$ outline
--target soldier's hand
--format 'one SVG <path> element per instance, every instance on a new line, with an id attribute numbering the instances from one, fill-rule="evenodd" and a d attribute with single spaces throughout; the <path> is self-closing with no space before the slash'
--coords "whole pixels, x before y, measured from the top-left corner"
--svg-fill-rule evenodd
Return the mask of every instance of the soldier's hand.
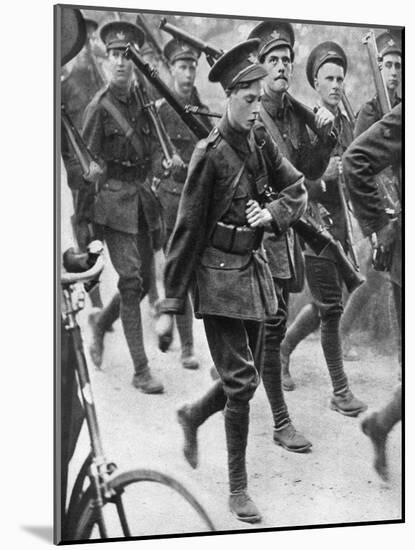
<path id="1" fill-rule="evenodd" d="M 376 237 L 372 241 L 375 247 L 373 255 L 372 262 L 374 269 L 378 271 L 389 271 L 391 267 L 393 254 L 393 249 L 396 237 L 396 220 L 390 220 L 383 228 L 376 233 Z"/>
<path id="2" fill-rule="evenodd" d="M 271 213 L 265 208 L 261 208 L 257 201 L 250 200 L 247 202 L 246 215 L 248 224 L 252 227 L 268 226 L 271 223 L 272 219 Z"/>
<path id="3" fill-rule="evenodd" d="M 326 181 L 337 180 L 337 179 L 339 175 L 339 162 L 341 162 L 340 157 L 335 156 L 330 158 L 329 163 L 324 173 L 324 181 Z"/>
<path id="4" fill-rule="evenodd" d="M 392 248 L 396 238 L 396 220 L 390 220 L 382 229 L 377 232 L 377 247 L 383 247 L 383 249 L 388 250 Z"/>
<path id="5" fill-rule="evenodd" d="M 97 183 L 99 179 L 102 175 L 103 174 L 103 170 L 101 166 L 97 163 L 95 161 L 91 161 L 88 171 L 84 174 L 83 175 L 83 179 L 88 183 Z"/>
<path id="6" fill-rule="evenodd" d="M 184 163 L 181 158 L 177 153 L 174 153 L 171 160 L 171 164 L 170 164 L 172 169 L 180 169 L 184 167 L 185 166 Z"/>
<path id="7" fill-rule="evenodd" d="M 169 348 L 171 344 L 173 337 L 173 314 L 163 313 L 158 318 L 156 322 L 155 328 L 156 334 L 158 337 L 158 344 L 159 348 L 162 352 L 166 352 Z"/>
<path id="8" fill-rule="evenodd" d="M 332 126 L 334 122 L 335 116 L 326 108 L 321 106 L 316 109 L 315 115 L 315 121 L 317 128 L 321 129 L 327 127 L 327 134 L 331 131 Z"/>

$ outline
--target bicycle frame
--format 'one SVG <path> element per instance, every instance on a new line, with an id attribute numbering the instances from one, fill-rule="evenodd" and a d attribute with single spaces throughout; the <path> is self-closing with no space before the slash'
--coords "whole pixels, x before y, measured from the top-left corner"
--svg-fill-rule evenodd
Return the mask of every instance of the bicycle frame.
<path id="1" fill-rule="evenodd" d="M 107 538 L 107 532 L 102 512 L 106 499 L 110 498 L 111 492 L 108 487 L 109 477 L 117 467 L 113 464 L 108 464 L 105 458 L 91 386 L 88 368 L 83 348 L 83 342 L 80 328 L 77 321 L 76 315 L 83 308 L 85 291 L 76 288 L 75 284 L 62 285 L 65 310 L 63 315 L 65 327 L 69 334 L 70 343 L 73 347 L 76 359 L 75 368 L 82 399 L 91 445 L 91 451 L 85 460 L 79 472 L 72 490 L 67 511 L 65 515 L 65 533 L 70 531 L 76 520 L 76 511 L 83 494 L 87 489 L 83 489 L 85 479 L 88 477 L 95 494 L 95 504 L 98 510 L 98 521 L 101 538 Z"/>

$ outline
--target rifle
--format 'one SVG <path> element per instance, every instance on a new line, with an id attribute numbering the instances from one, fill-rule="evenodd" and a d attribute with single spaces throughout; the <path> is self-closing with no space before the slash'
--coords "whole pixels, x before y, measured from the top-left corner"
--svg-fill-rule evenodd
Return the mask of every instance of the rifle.
<path id="1" fill-rule="evenodd" d="M 342 103 L 345 110 L 348 118 L 354 129 L 356 119 L 356 115 L 355 114 L 348 98 L 345 91 L 343 91 L 342 98 Z"/>
<path id="2" fill-rule="evenodd" d="M 159 28 L 167 32 L 177 39 L 186 42 L 196 49 L 203 52 L 206 56 L 207 61 L 211 67 L 217 59 L 223 55 L 224 51 L 215 48 L 211 45 L 207 43 L 200 40 L 194 36 L 187 32 L 182 30 L 175 26 L 167 22 L 166 18 L 162 18 L 160 22 Z"/>
<path id="3" fill-rule="evenodd" d="M 355 268 L 346 255 L 341 245 L 327 230 L 322 227 L 317 225 L 311 218 L 307 219 L 301 218 L 292 226 L 295 231 L 312 250 L 315 254 L 319 255 L 324 251 L 329 251 L 334 258 L 338 267 L 343 280 L 349 293 L 351 293 L 365 282 L 365 278 Z"/>
<path id="4" fill-rule="evenodd" d="M 142 101 L 144 110 L 146 110 L 152 123 L 162 150 L 166 166 L 169 167 L 172 163 L 173 155 L 179 156 L 176 149 L 172 143 L 165 127 L 155 106 L 155 102 L 150 100 L 144 86 L 140 86 L 139 91 Z M 165 176 L 169 176 L 169 172 L 166 168 Z"/>
<path id="5" fill-rule="evenodd" d="M 345 217 L 346 225 L 346 241 L 348 245 L 349 253 L 352 262 L 357 272 L 360 268 L 353 237 L 353 231 L 349 205 L 345 195 L 345 190 L 346 186 L 345 181 L 342 162 L 341 158 L 337 158 L 338 162 L 339 175 L 337 179 L 337 183 L 340 199 L 342 209 Z"/>
<path id="6" fill-rule="evenodd" d="M 61 105 L 61 121 L 69 142 L 83 170 L 84 174 L 88 173 L 92 163 L 98 164 L 90 152 L 79 132 L 74 125 L 68 114 L 66 113 L 64 105 Z"/>
<path id="7" fill-rule="evenodd" d="M 370 64 L 375 83 L 376 90 L 379 100 L 379 102 L 383 116 L 391 110 L 391 105 L 389 96 L 381 71 L 381 67 L 380 65 L 381 59 L 378 52 L 375 38 L 375 34 L 372 29 L 363 39 L 363 44 L 367 46 Z"/>
<path id="8" fill-rule="evenodd" d="M 147 40 L 147 42 L 151 44 L 155 51 L 158 57 L 168 69 L 169 68 L 169 64 L 163 53 L 163 52 L 149 26 L 144 18 L 144 16 L 140 14 L 137 14 L 136 19 L 136 24 L 142 28 L 145 32 Z"/>
<path id="9" fill-rule="evenodd" d="M 132 44 L 128 44 L 125 50 L 124 54 L 127 59 L 130 59 L 137 68 L 166 100 L 177 113 L 183 121 L 195 135 L 199 140 L 207 137 L 209 133 L 208 129 L 190 112 L 187 112 L 186 110 L 172 93 L 165 83 L 159 78 L 157 69 L 152 66 L 141 57 L 137 50 Z"/>

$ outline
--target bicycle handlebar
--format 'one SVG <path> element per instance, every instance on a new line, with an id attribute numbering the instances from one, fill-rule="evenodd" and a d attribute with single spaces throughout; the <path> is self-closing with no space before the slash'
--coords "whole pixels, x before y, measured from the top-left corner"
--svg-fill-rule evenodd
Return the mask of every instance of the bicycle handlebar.
<path id="1" fill-rule="evenodd" d="M 104 267 L 104 261 L 102 256 L 103 246 L 100 241 L 93 241 L 88 246 L 88 251 L 84 253 L 78 253 L 72 248 L 68 249 L 63 255 L 63 265 L 67 271 L 61 272 L 61 285 L 66 286 L 71 284 L 88 282 L 98 278 Z"/>

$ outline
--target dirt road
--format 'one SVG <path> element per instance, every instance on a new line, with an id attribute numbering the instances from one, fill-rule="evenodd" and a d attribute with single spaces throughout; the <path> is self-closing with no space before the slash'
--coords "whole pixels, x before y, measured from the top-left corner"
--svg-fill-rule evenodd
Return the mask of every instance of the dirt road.
<path id="1" fill-rule="evenodd" d="M 373 453 L 370 441 L 360 432 L 360 420 L 341 416 L 329 409 L 330 384 L 317 334 L 313 335 L 301 345 L 292 357 L 292 372 L 297 384 L 296 390 L 285 395 L 294 424 L 314 443 L 310 454 L 290 453 L 273 444 L 271 415 L 262 385 L 251 403 L 251 421 L 248 448 L 248 468 L 250 493 L 263 513 L 263 528 L 388 520 L 401 518 L 401 435 L 399 426 L 391 434 L 388 448 L 391 476 L 388 486 L 381 482 L 372 468 Z M 163 380 L 166 390 L 163 395 L 147 396 L 134 389 L 131 384 L 132 367 L 119 320 L 114 327 L 114 332 L 106 335 L 103 371 L 90 368 L 107 457 L 124 469 L 146 466 L 169 472 L 183 480 L 197 495 L 206 507 L 218 530 L 241 530 L 251 527 L 234 519 L 227 509 L 227 479 L 225 439 L 222 413 L 212 417 L 199 429 L 200 464 L 198 470 L 192 470 L 182 456 L 182 432 L 176 421 L 175 411 L 182 403 L 191 401 L 203 393 L 211 382 L 209 371 L 211 361 L 201 321 L 195 321 L 195 338 L 201 366 L 198 371 L 187 371 L 180 366 L 177 334 L 172 349 L 167 355 L 158 351 L 148 306 L 144 301 L 143 310 L 148 355 L 153 370 Z M 359 362 L 345 363 L 353 392 L 375 409 L 389 398 L 397 381 L 398 364 L 395 357 L 375 354 L 374 350 L 363 346 L 359 348 L 362 358 Z M 148 535 L 172 532 L 198 532 L 202 526 L 175 502 L 150 494 L 145 504 L 145 525 L 141 534 Z M 104 299 L 108 300 L 115 287 L 114 275 L 110 265 L 104 274 L 102 286 Z M 84 431 L 71 470 L 73 474 L 87 448 L 87 440 Z M 88 341 L 87 308 L 82 314 L 86 346 Z"/>

